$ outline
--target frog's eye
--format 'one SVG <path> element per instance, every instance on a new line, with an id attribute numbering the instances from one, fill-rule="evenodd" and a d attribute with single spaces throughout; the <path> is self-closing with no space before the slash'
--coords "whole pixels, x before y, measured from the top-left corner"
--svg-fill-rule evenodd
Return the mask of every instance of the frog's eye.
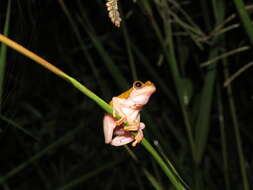
<path id="1" fill-rule="evenodd" d="M 133 86 L 135 89 L 139 89 L 142 88 L 143 84 L 141 81 L 138 81 L 134 82 Z"/>

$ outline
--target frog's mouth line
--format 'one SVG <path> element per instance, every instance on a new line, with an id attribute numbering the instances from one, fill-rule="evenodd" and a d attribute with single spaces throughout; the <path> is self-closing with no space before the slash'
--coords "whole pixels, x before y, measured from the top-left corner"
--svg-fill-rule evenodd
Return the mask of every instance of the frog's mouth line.
<path id="1" fill-rule="evenodd" d="M 141 104 L 135 104 L 134 107 L 134 109 L 139 110 L 144 106 Z"/>
<path id="2" fill-rule="evenodd" d="M 156 90 L 156 88 L 154 87 L 147 87 L 150 89 L 147 90 L 146 88 L 144 92 L 140 90 L 137 92 L 135 92 L 135 96 L 137 96 L 145 94 L 150 95 L 148 94 L 153 94 Z"/>

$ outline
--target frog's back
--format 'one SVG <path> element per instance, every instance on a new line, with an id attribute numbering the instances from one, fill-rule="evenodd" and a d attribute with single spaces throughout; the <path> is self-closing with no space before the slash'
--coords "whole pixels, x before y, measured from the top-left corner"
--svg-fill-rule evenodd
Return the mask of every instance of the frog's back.
<path id="1" fill-rule="evenodd" d="M 119 98 L 123 99 L 127 99 L 130 95 L 131 91 L 132 93 L 132 88 L 130 88 L 130 89 L 124 92 L 117 96 Z M 110 106 L 112 106 L 112 99 L 109 103 Z"/>

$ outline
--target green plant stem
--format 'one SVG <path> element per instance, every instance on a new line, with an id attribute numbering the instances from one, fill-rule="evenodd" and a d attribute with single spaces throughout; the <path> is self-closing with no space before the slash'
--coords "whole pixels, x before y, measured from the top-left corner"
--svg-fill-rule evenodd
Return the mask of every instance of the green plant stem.
<path id="1" fill-rule="evenodd" d="M 5 44 L 2 44 L 0 47 L 0 104 L 1 106 L 2 100 L 3 91 L 4 87 L 3 88 L 5 72 L 6 63 L 7 47 Z M 9 28 L 11 8 L 11 0 L 8 0 L 7 9 L 6 19 L 5 20 L 4 29 L 3 34 L 7 36 L 9 32 Z M 0 111 L 1 111 L 1 107 L 0 106 Z"/>
<path id="2" fill-rule="evenodd" d="M 248 69 L 253 66 L 253 62 L 251 62 L 247 64 L 240 68 L 240 69 L 227 79 L 226 80 L 224 83 L 224 87 L 226 87 L 234 80 L 244 72 Z"/>
<path id="3" fill-rule="evenodd" d="M 210 125 L 210 115 L 212 106 L 214 87 L 217 71 L 216 65 L 209 65 L 208 70 L 205 76 L 204 80 L 204 84 L 205 84 L 202 90 L 200 98 L 200 104 L 198 116 L 196 123 L 195 136 L 196 137 L 195 141 L 196 149 L 197 149 L 196 154 L 196 162 L 198 166 L 201 163 L 207 143 Z M 215 57 L 218 53 L 217 49 L 213 49 L 210 53 L 209 59 L 210 58 Z"/>
<path id="4" fill-rule="evenodd" d="M 39 138 L 37 137 L 33 134 L 18 124 L 14 121 L 11 120 L 4 116 L 0 114 L 0 122 L 1 120 L 7 123 L 11 126 L 17 129 L 22 132 L 26 135 L 32 138 L 37 141 L 39 141 Z"/>
<path id="5" fill-rule="evenodd" d="M 244 156 L 243 152 L 242 147 L 241 137 L 239 127 L 239 123 L 237 118 L 235 105 L 232 91 L 232 87 L 230 85 L 227 87 L 227 91 L 229 103 L 231 114 L 234 130 L 235 135 L 236 143 L 238 154 L 239 159 L 240 167 L 243 183 L 244 190 L 249 190 L 249 184 L 246 169 Z M 229 73 L 226 61 L 224 64 L 224 69 L 225 77 L 226 79 L 229 77 Z"/>
<path id="6" fill-rule="evenodd" d="M 105 101 L 100 98 L 95 94 L 83 85 L 80 82 L 73 78 L 69 76 L 66 77 L 67 79 L 70 83 L 84 94 L 94 101 L 108 113 L 112 115 L 113 113 L 112 107 L 108 105 Z"/>
<path id="7" fill-rule="evenodd" d="M 126 48 L 127 50 L 129 60 L 129 64 L 131 71 L 133 81 L 134 81 L 138 80 L 137 71 L 136 72 L 136 67 L 133 55 L 131 44 L 130 36 L 129 36 L 127 27 L 124 19 L 123 18 L 123 23 L 124 27 L 122 28 L 124 36 Z"/>
<path id="8" fill-rule="evenodd" d="M 159 181 L 150 173 L 149 172 L 146 168 L 141 165 L 141 161 L 140 161 L 135 153 L 126 145 L 124 145 L 124 147 L 127 151 L 132 159 L 138 164 L 139 164 L 140 167 L 141 166 L 142 171 L 151 184 L 154 188 L 154 189 L 159 190 L 163 190 L 163 188 L 161 182 Z M 139 166 L 138 169 L 138 170 L 133 166 L 135 174 L 140 176 L 139 173 Z"/>
<path id="9" fill-rule="evenodd" d="M 252 26 L 251 20 L 248 13 L 247 12 L 246 8 L 245 7 L 244 1 L 242 0 L 233 0 L 234 3 L 238 13 L 240 17 L 246 32 L 248 36 L 252 46 L 253 44 L 253 24 Z"/>
<path id="10" fill-rule="evenodd" d="M 69 82 L 84 94 L 94 101 L 102 108 L 107 112 L 112 115 L 113 110 L 111 106 L 108 105 L 105 101 L 100 98 L 87 88 L 75 79 L 71 77 L 50 63 L 27 49 L 6 37 L 1 34 L 0 35 L 0 41 L 10 47 L 38 63 L 58 76 L 61 77 Z M 173 174 L 173 173 L 168 167 L 157 152 L 145 138 L 144 137 L 141 144 L 146 148 L 146 149 L 155 159 L 165 173 L 169 178 L 177 190 L 183 190 L 185 189 L 182 184 L 181 184 Z M 30 159 L 28 161 L 11 171 L 5 176 L 1 178 L 0 179 L 0 183 L 19 172 L 19 171 L 23 169 L 31 162 L 32 162 L 40 157 L 44 154 L 50 149 L 59 143 L 57 140 L 53 145 L 48 147 L 48 148 L 37 154 Z"/>
<path id="11" fill-rule="evenodd" d="M 179 184 L 178 180 L 173 173 L 168 167 L 164 161 L 158 153 L 152 146 L 144 137 L 142 141 L 141 142 L 141 143 L 146 149 L 153 157 L 160 166 L 161 168 L 170 180 L 172 183 L 176 188 L 176 189 L 185 190 L 184 186 L 180 183 Z"/>
<path id="12" fill-rule="evenodd" d="M 251 48 L 248 46 L 245 46 L 238 48 L 227 52 L 221 55 L 211 59 L 205 62 L 200 64 L 201 67 L 204 67 L 214 63 L 222 59 L 236 54 L 241 52 L 249 50 Z"/>
<path id="13" fill-rule="evenodd" d="M 219 116 L 220 134 L 220 138 L 222 151 L 223 163 L 223 172 L 226 186 L 226 190 L 230 190 L 231 188 L 230 189 L 229 171 L 228 159 L 227 148 L 227 141 L 226 134 L 227 130 L 225 129 L 224 116 L 224 112 L 222 99 L 221 88 L 218 84 L 217 87 L 217 100 Z"/>
<path id="14" fill-rule="evenodd" d="M 83 182 L 84 181 L 85 181 L 98 174 L 108 169 L 115 167 L 115 165 L 116 165 L 123 161 L 121 160 L 117 160 L 119 161 L 110 162 L 112 163 L 105 164 L 101 167 L 98 167 L 100 168 L 94 170 L 87 174 L 85 174 L 81 176 L 76 179 L 73 180 L 69 183 L 68 183 L 65 185 L 57 189 L 60 190 L 69 190 L 75 188 L 73 187 Z"/>
<path id="15" fill-rule="evenodd" d="M 150 173 L 146 168 L 143 168 L 143 172 L 144 174 L 148 179 L 152 185 L 155 190 L 163 190 L 163 187 L 158 182 L 155 177 L 151 174 Z"/>

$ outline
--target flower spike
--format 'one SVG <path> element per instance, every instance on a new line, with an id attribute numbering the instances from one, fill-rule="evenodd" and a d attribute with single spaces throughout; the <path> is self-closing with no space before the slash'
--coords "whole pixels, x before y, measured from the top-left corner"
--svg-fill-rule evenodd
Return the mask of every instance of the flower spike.
<path id="1" fill-rule="evenodd" d="M 112 24 L 113 22 L 115 26 L 120 27 L 121 17 L 120 19 L 120 14 L 118 10 L 118 0 L 110 0 L 106 3 L 107 11 L 108 9 L 108 14 L 112 22 Z"/>

